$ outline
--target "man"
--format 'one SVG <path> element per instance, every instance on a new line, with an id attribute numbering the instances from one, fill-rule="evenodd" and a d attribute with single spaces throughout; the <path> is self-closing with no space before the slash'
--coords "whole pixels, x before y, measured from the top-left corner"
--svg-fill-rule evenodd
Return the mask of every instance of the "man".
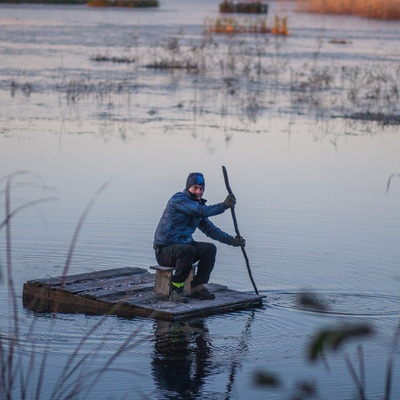
<path id="1" fill-rule="evenodd" d="M 191 284 L 191 290 L 190 297 L 205 300 L 215 299 L 215 294 L 209 292 L 204 285 L 208 282 L 215 263 L 217 247 L 211 243 L 194 241 L 192 236 L 197 228 L 209 237 L 222 243 L 238 247 L 245 246 L 245 240 L 241 237 L 234 237 L 224 232 L 213 224 L 208 218 L 221 214 L 236 204 L 235 196 L 231 194 L 226 197 L 225 201 L 214 205 L 206 206 L 206 200 L 202 198 L 205 188 L 205 180 L 203 174 L 196 172 L 188 174 L 185 189 L 172 196 L 168 202 L 157 227 L 154 237 L 154 246 L 157 262 L 161 265 L 175 268 L 174 274 L 172 278 L 172 286 L 171 299 L 175 301 L 188 301 L 183 295 L 184 280 L 189 276 L 193 263 L 198 262 L 197 271 Z"/>

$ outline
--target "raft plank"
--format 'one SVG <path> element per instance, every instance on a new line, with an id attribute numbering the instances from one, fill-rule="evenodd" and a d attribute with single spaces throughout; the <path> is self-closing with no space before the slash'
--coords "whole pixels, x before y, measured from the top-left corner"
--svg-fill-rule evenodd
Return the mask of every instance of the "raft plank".
<path id="1" fill-rule="evenodd" d="M 128 288 L 134 285 L 151 282 L 154 284 L 154 277 L 151 277 L 151 274 L 147 273 L 145 274 L 140 274 L 130 275 L 119 277 L 114 277 L 111 279 L 100 279 L 92 280 L 70 284 L 71 285 L 67 284 L 63 287 L 70 292 L 76 294 L 89 291 L 95 291 L 105 289 L 110 291 L 115 290 L 120 290 L 124 288 Z"/>
<path id="2" fill-rule="evenodd" d="M 147 311 L 149 315 L 153 313 L 156 318 L 170 319 L 175 320 L 213 314 L 213 313 L 226 312 L 260 305 L 261 299 L 265 297 L 254 294 L 235 291 L 229 289 L 225 286 L 216 284 L 207 284 L 208 289 L 216 295 L 216 299 L 203 301 L 189 298 L 189 303 L 180 303 L 176 304 L 161 297 L 157 302 L 153 301 L 154 297 L 144 292 L 140 297 L 132 298 L 127 297 L 123 300 L 130 305 L 142 308 Z"/>
<path id="3" fill-rule="evenodd" d="M 87 273 L 83 273 L 79 274 L 63 276 L 32 280 L 27 282 L 40 283 L 44 285 L 49 285 L 53 286 L 65 284 L 69 284 L 81 282 L 86 280 L 103 279 L 110 279 L 114 277 L 128 275 L 142 274 L 145 273 L 150 274 L 147 270 L 141 268 L 133 267 L 125 267 L 121 268 L 96 271 Z"/>
<path id="4" fill-rule="evenodd" d="M 262 301 L 265 296 L 231 290 L 225 286 L 216 284 L 207 284 L 208 289 L 216 295 L 215 300 L 201 300 L 189 298 L 188 303 L 174 303 L 167 297 L 154 292 L 155 275 L 144 269 L 131 267 L 133 268 L 122 268 L 61 277 L 33 280 L 26 282 L 23 288 L 23 306 L 35 312 L 56 312 L 93 314 L 97 315 L 110 314 L 126 317 L 144 317 L 171 320 L 185 319 L 258 306 L 262 305 Z M 64 285 L 60 284 L 64 281 Z"/>
<path id="5" fill-rule="evenodd" d="M 90 298 L 107 299 L 107 301 L 121 301 L 122 298 L 127 295 L 132 296 L 136 295 L 138 292 L 147 290 L 147 291 L 151 290 L 152 291 L 154 287 L 154 276 L 150 282 L 140 283 L 134 285 L 129 288 L 122 288 L 119 290 L 111 290 L 107 288 L 94 291 L 96 292 L 90 291 L 78 293 L 82 296 Z"/>

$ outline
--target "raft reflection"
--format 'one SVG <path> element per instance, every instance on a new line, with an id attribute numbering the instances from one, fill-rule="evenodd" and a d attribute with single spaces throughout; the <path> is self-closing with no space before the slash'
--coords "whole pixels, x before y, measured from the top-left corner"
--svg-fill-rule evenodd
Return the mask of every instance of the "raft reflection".
<path id="1" fill-rule="evenodd" d="M 196 319 L 188 321 L 173 322 L 161 320 L 156 320 L 154 326 L 154 350 L 152 360 L 152 372 L 157 392 L 156 398 L 192 399 L 197 398 L 230 399 L 235 385 L 237 369 L 242 363 L 249 349 L 249 343 L 251 336 L 251 327 L 257 311 L 237 313 L 237 315 L 247 315 L 244 327 L 239 335 L 234 335 L 231 342 L 223 344 L 219 343 L 220 338 L 209 333 L 206 323 L 207 319 Z M 226 383 L 225 389 L 217 388 L 209 381 L 217 379 L 220 383 L 220 379 L 215 376 L 219 374 L 225 375 Z"/>

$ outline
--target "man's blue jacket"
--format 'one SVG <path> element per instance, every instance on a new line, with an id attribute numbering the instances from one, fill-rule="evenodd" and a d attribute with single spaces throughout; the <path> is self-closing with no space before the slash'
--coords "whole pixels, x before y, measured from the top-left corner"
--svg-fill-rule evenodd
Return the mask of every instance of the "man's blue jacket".
<path id="1" fill-rule="evenodd" d="M 234 238 L 217 227 L 207 218 L 209 217 L 221 214 L 227 209 L 223 202 L 213 205 L 207 206 L 204 199 L 199 200 L 192 199 L 189 191 L 185 189 L 181 192 L 175 193 L 168 202 L 157 227 L 154 237 L 154 245 L 162 247 L 177 244 L 189 244 L 194 241 L 192 235 L 198 227 L 204 234 L 213 239 L 226 244 L 232 245 Z"/>

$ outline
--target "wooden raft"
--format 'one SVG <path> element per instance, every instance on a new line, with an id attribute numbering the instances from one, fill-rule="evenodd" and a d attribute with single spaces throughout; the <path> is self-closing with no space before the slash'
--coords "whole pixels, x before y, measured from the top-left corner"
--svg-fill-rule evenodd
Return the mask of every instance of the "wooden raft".
<path id="1" fill-rule="evenodd" d="M 155 275 L 142 268 L 128 267 L 67 276 L 27 281 L 23 287 L 23 304 L 25 308 L 38 312 L 57 312 L 91 314 L 97 315 L 110 314 L 125 317 L 144 317 L 168 320 L 178 320 L 260 306 L 265 296 L 231 290 L 225 286 L 216 284 L 207 284 L 208 289 L 216 295 L 215 300 L 207 300 L 189 299 L 189 303 L 173 303 L 168 297 L 155 293 L 154 289 L 155 281 Z"/>

